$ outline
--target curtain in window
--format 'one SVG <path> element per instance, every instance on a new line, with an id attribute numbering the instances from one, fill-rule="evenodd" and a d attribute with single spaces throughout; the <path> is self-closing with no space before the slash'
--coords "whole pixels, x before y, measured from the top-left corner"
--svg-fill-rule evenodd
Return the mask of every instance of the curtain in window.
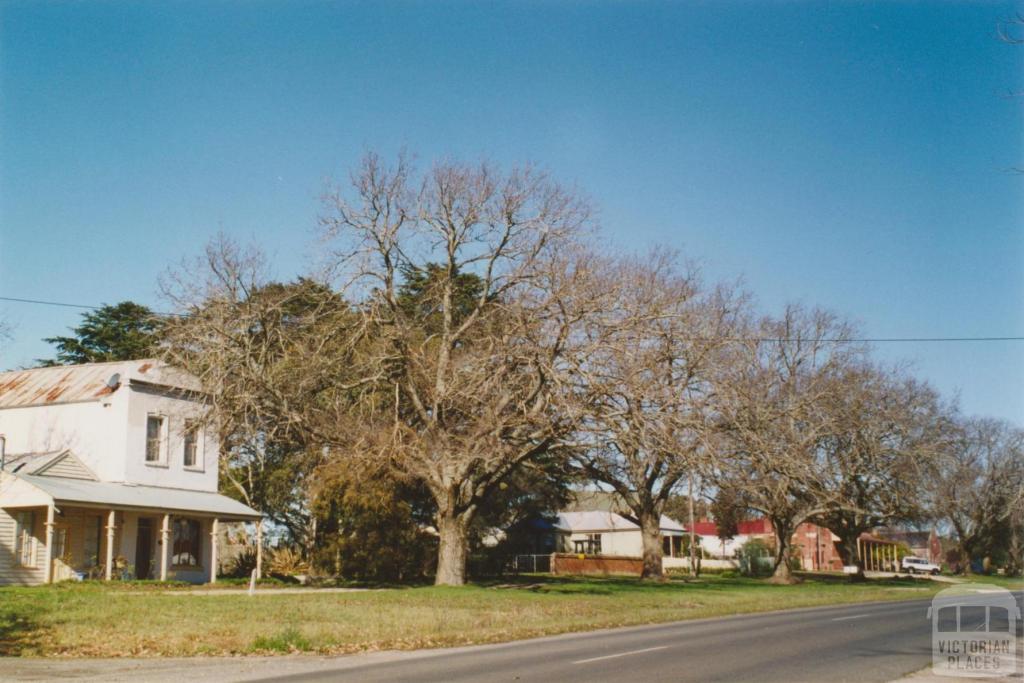
<path id="1" fill-rule="evenodd" d="M 197 520 L 183 519 L 174 519 L 173 528 L 172 564 L 176 566 L 200 566 L 200 524 Z"/>

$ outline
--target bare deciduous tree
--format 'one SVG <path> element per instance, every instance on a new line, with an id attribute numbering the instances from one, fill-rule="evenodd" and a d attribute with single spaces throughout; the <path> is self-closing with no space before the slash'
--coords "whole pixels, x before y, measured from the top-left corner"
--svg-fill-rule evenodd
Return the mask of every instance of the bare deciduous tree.
<path id="1" fill-rule="evenodd" d="M 580 297 L 579 281 L 588 271 L 576 242 L 591 220 L 588 203 L 535 169 L 525 168 L 502 173 L 488 164 L 437 163 L 418 182 L 404 157 L 389 168 L 371 153 L 352 177 L 352 190 L 329 192 L 322 221 L 326 243 L 332 248 L 328 266 L 341 280 L 365 328 L 372 329 L 379 356 L 365 366 L 365 380 L 375 391 L 362 393 L 358 407 L 359 418 L 345 448 L 357 456 L 389 458 L 397 472 L 425 483 L 437 504 L 436 524 L 440 542 L 436 581 L 439 585 L 464 583 L 468 530 L 483 500 L 518 469 L 555 452 L 570 426 L 551 398 L 562 382 L 565 354 L 587 302 Z M 430 273 L 411 305 L 402 290 L 404 272 Z M 469 276 L 472 296 L 465 296 Z"/>
<path id="2" fill-rule="evenodd" d="M 861 534 L 882 525 L 919 519 L 924 515 L 920 484 L 944 446 L 949 434 L 949 425 L 937 395 L 930 387 L 895 370 L 886 370 L 863 360 L 849 365 L 842 373 L 840 389 L 828 407 L 832 427 L 824 437 L 820 450 L 822 475 L 819 480 L 828 502 L 828 510 L 814 520 L 833 531 L 840 538 L 839 551 L 845 565 L 860 568 L 853 578 L 863 579 L 863 564 L 858 555 L 858 539 Z"/>
<path id="3" fill-rule="evenodd" d="M 245 250 L 222 236 L 209 244 L 202 256 L 168 273 L 161 284 L 165 294 L 181 314 L 168 321 L 162 349 L 167 360 L 200 378 L 211 406 L 207 418 L 216 425 L 221 441 L 221 480 L 242 500 L 265 511 L 275 521 L 292 530 L 293 536 L 312 544 L 310 507 L 311 477 L 336 439 L 335 419 L 353 405 L 345 391 L 359 384 L 353 369 L 360 367 L 367 343 L 356 326 L 359 322 L 339 296 L 322 284 L 303 279 L 291 284 L 271 283 L 267 277 L 264 258 L 257 250 Z"/>
<path id="4" fill-rule="evenodd" d="M 1024 505 L 1024 431 L 1000 420 L 973 418 L 962 419 L 956 437 L 937 461 L 932 486 L 934 512 L 936 517 L 948 521 L 956 536 L 963 571 L 969 572 L 971 561 L 991 554 L 1001 526 L 1008 524 Z"/>
<path id="5" fill-rule="evenodd" d="M 586 323 L 586 351 L 575 370 L 582 413 L 581 430 L 585 444 L 575 458 L 586 475 L 614 489 L 641 530 L 643 553 L 643 578 L 662 578 L 661 515 L 666 502 L 683 477 L 695 470 L 708 421 L 707 405 L 719 349 L 732 334 L 740 300 L 724 288 L 705 290 L 694 273 L 680 274 L 673 257 L 662 250 L 643 259 L 623 259 L 606 267 L 601 277 L 595 279 L 593 299 L 602 301 L 601 310 Z"/>
<path id="6" fill-rule="evenodd" d="M 737 491 L 748 506 L 770 520 L 776 536 L 775 581 L 789 581 L 788 553 L 792 535 L 799 524 L 832 508 L 837 500 L 824 479 L 829 475 L 820 451 L 824 440 L 834 429 L 831 407 L 842 390 L 842 373 L 852 360 L 864 352 L 861 347 L 846 342 L 851 338 L 851 327 L 826 311 L 790 305 L 779 319 L 765 318 L 751 328 L 738 343 L 731 345 L 732 351 L 715 391 L 716 420 L 719 430 L 712 449 L 711 478 L 720 487 Z"/>
<path id="7" fill-rule="evenodd" d="M 965 555 L 980 552 L 998 524 L 1010 525 L 1024 498 L 1020 431 L 994 423 L 972 420 L 954 432 L 929 387 L 870 365 L 847 324 L 827 312 L 790 305 L 780 318 L 744 322 L 745 299 L 728 288 L 704 288 L 696 276 L 680 272 L 672 257 L 655 254 L 645 260 L 597 258 L 581 244 L 592 219 L 587 202 L 531 167 L 503 173 L 492 166 L 442 162 L 418 176 L 403 156 L 391 167 L 369 153 L 352 177 L 350 189 L 333 189 L 324 197 L 322 273 L 287 285 L 270 282 L 263 257 L 222 239 L 211 244 L 200 260 L 169 275 L 164 288 L 183 316 L 168 323 L 164 348 L 168 360 L 196 374 L 206 387 L 225 452 L 223 478 L 251 505 L 277 494 L 285 526 L 311 525 L 316 472 L 374 471 L 430 491 L 439 543 L 436 583 L 463 584 L 470 530 L 482 507 L 504 485 L 564 468 L 570 456 L 585 473 L 615 490 L 642 529 L 645 578 L 661 576 L 660 515 L 680 479 L 695 472 L 771 521 L 777 538 L 776 580 L 789 580 L 787 557 L 792 534 L 801 522 L 816 518 L 840 534 L 847 562 L 862 530 L 917 513 L 912 481 L 928 466 L 930 505 L 955 528 Z M 283 497 L 260 485 L 271 469 L 295 488 Z"/>

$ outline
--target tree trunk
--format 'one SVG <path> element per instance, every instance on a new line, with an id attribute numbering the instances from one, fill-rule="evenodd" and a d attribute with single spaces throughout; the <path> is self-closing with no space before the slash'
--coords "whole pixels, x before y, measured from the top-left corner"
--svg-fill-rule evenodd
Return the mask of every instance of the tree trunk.
<path id="1" fill-rule="evenodd" d="M 438 560 L 435 581 L 435 585 L 464 585 L 466 581 L 466 564 L 468 549 L 467 529 L 469 520 L 463 515 L 438 512 L 437 521 L 439 539 Z"/>
<path id="2" fill-rule="evenodd" d="M 307 531 L 305 535 L 305 556 L 312 569 L 314 562 L 316 555 L 316 550 L 318 546 L 317 537 L 317 518 L 315 514 L 311 513 Z"/>
<path id="3" fill-rule="evenodd" d="M 1007 554 L 1006 575 L 1011 576 L 1020 576 L 1022 572 L 1022 560 L 1024 560 L 1024 529 L 1020 526 L 1016 526 L 1012 529 Z"/>
<path id="4" fill-rule="evenodd" d="M 699 577 L 700 567 L 698 556 L 696 554 L 695 518 L 693 490 L 693 473 L 690 471 L 688 479 L 688 506 L 689 528 L 689 546 L 690 572 L 692 577 Z"/>
<path id="5" fill-rule="evenodd" d="M 776 583 L 793 583 L 793 578 L 788 563 L 788 551 L 792 534 L 792 530 L 788 525 L 780 523 L 772 522 L 776 535 L 777 550 L 776 554 L 774 572 L 769 582 Z"/>
<path id="6" fill-rule="evenodd" d="M 663 551 L 660 533 L 660 515 L 652 513 L 638 515 L 641 529 L 643 561 L 641 578 L 660 580 L 664 578 L 663 571 Z"/>
<path id="7" fill-rule="evenodd" d="M 959 550 L 961 564 L 959 573 L 965 576 L 969 576 L 974 574 L 972 565 L 973 551 L 973 543 L 961 541 L 956 548 Z"/>
<path id="8" fill-rule="evenodd" d="M 861 532 L 855 532 L 851 530 L 841 530 L 838 535 L 840 536 L 839 553 L 844 566 L 857 566 L 857 573 L 849 575 L 851 581 L 862 581 L 866 580 L 864 569 L 863 560 L 858 555 L 858 540 Z"/>

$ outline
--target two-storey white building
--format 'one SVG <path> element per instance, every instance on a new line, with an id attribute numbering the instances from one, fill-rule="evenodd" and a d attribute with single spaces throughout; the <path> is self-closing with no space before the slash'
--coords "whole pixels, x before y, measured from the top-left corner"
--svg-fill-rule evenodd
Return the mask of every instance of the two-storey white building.
<path id="1" fill-rule="evenodd" d="M 207 406 L 197 379 L 154 360 L 53 367 L 0 373 L 0 446 L 3 462 L 0 471 L 0 585 L 45 583 L 83 575 L 109 578 L 120 577 L 212 581 L 216 579 L 218 526 L 223 521 L 260 521 L 260 513 L 218 492 L 218 439 L 203 419 Z"/>

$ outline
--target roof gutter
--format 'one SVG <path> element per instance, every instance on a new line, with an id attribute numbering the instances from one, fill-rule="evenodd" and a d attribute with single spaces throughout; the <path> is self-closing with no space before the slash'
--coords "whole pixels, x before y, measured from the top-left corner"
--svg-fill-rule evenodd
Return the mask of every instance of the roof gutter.
<path id="1" fill-rule="evenodd" d="M 254 515 L 237 513 L 219 512 L 204 510 L 194 510 L 185 508 L 157 507 L 138 505 L 105 503 L 75 500 L 51 496 L 55 504 L 61 504 L 67 507 L 108 510 L 112 509 L 136 512 L 144 512 L 158 514 L 165 513 L 180 517 L 188 517 L 217 518 L 222 521 L 259 521 L 263 516 L 258 512 Z"/>

